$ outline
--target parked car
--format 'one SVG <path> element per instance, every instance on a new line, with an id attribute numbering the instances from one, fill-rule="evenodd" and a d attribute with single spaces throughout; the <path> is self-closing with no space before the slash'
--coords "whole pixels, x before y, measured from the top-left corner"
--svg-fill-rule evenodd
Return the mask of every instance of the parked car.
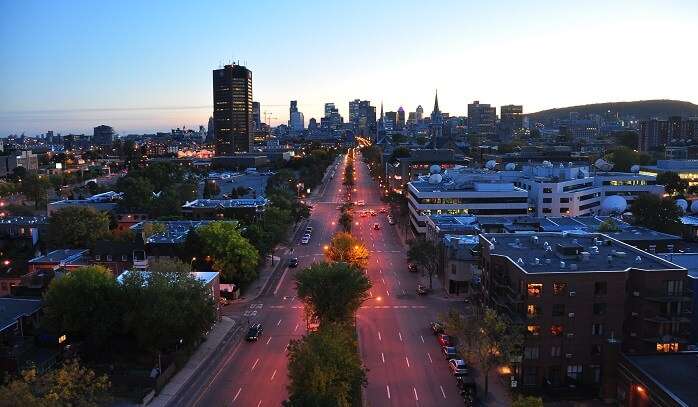
<path id="1" fill-rule="evenodd" d="M 428 289 L 420 284 L 418 284 L 416 290 L 416 294 L 419 295 L 424 295 L 428 294 Z"/>
<path id="2" fill-rule="evenodd" d="M 461 359 L 450 359 L 449 362 L 449 367 L 454 376 L 463 376 L 468 374 L 469 372 L 468 368 L 465 362 Z"/>
<path id="3" fill-rule="evenodd" d="M 376 230 L 380 230 L 380 226 L 379 223 L 374 223 L 373 225 L 373 229 Z"/>
<path id="4" fill-rule="evenodd" d="M 395 223 L 394 219 L 392 217 L 388 217 L 388 222 L 390 225 L 394 225 Z"/>
<path id="5" fill-rule="evenodd" d="M 306 234 L 308 234 L 312 233 L 313 227 L 311 226 L 307 226 L 306 229 Z"/>
<path id="6" fill-rule="evenodd" d="M 387 212 L 386 208 L 382 207 L 379 209 L 380 214 L 381 213 L 385 213 Z"/>
<path id="7" fill-rule="evenodd" d="M 292 257 L 294 258 L 289 259 L 288 263 L 288 267 L 293 268 L 297 267 L 299 263 L 299 261 L 297 257 Z"/>
<path id="8" fill-rule="evenodd" d="M 308 244 L 310 240 L 310 235 L 306 235 L 301 239 L 301 243 L 304 244 Z"/>
<path id="9" fill-rule="evenodd" d="M 263 327 L 260 323 L 256 323 L 252 325 L 251 325 L 246 336 L 246 340 L 249 342 L 250 341 L 257 341 L 261 335 L 263 331 Z"/>
<path id="10" fill-rule="evenodd" d="M 362 206 L 366 205 L 365 204 L 365 201 L 363 200 L 359 200 L 358 202 L 357 200 L 357 205 Z"/>
<path id="11" fill-rule="evenodd" d="M 418 268 L 416 264 L 411 263 L 409 264 L 408 265 L 408 270 L 411 272 L 418 272 Z"/>
<path id="12" fill-rule="evenodd" d="M 430 327 L 434 335 L 442 334 L 444 331 L 444 324 L 441 322 L 435 321 L 430 323 Z"/>
<path id="13" fill-rule="evenodd" d="M 453 341 L 454 342 L 452 337 L 448 335 L 444 334 L 439 334 L 437 338 L 440 346 L 445 347 L 449 347 L 454 345 Z"/>
<path id="14" fill-rule="evenodd" d="M 458 358 L 457 349 L 454 347 L 450 346 L 446 346 L 442 348 L 442 352 L 444 355 L 446 359 L 454 359 Z"/>
<path id="15" fill-rule="evenodd" d="M 369 212 L 371 216 L 377 216 L 377 214 L 374 210 L 370 210 Z"/>

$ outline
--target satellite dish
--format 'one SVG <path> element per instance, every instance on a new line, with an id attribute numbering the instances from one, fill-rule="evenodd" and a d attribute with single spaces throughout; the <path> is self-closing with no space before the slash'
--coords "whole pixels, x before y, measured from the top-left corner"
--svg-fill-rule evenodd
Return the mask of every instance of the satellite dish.
<path id="1" fill-rule="evenodd" d="M 613 195 L 607 197 L 602 201 L 600 210 L 602 214 L 610 215 L 613 214 L 620 214 L 624 212 L 627 208 L 627 201 L 621 196 L 617 195 Z"/>
<path id="2" fill-rule="evenodd" d="M 606 172 L 610 171 L 613 167 L 613 163 L 611 163 L 601 158 L 596 160 L 594 166 L 598 169 L 604 172 Z"/>
<path id="3" fill-rule="evenodd" d="M 694 213 L 697 213 L 698 211 L 698 200 L 696 200 L 692 202 L 690 206 L 690 211 Z"/>
<path id="4" fill-rule="evenodd" d="M 486 162 L 486 168 L 491 170 L 495 168 L 497 164 L 496 160 L 490 160 Z"/>
<path id="5" fill-rule="evenodd" d="M 553 166 L 552 162 L 551 162 L 547 160 L 546 160 L 542 162 L 542 165 L 545 167 L 553 167 Z"/>
<path id="6" fill-rule="evenodd" d="M 441 183 L 443 178 L 441 174 L 431 174 L 428 180 L 429 184 L 437 184 Z"/>
<path id="7" fill-rule="evenodd" d="M 630 171 L 633 173 L 638 173 L 640 170 L 640 166 L 636 164 L 631 166 Z"/>
<path id="8" fill-rule="evenodd" d="M 437 174 L 441 172 L 441 167 L 437 164 L 433 164 L 435 165 L 431 165 L 429 170 L 430 172 L 430 174 Z"/>
<path id="9" fill-rule="evenodd" d="M 684 199 L 677 199 L 675 202 L 676 206 L 680 208 L 685 213 L 688 207 L 688 202 Z"/>
<path id="10" fill-rule="evenodd" d="M 505 170 L 510 171 L 514 171 L 516 168 L 516 164 L 514 163 L 507 163 L 505 167 Z"/>

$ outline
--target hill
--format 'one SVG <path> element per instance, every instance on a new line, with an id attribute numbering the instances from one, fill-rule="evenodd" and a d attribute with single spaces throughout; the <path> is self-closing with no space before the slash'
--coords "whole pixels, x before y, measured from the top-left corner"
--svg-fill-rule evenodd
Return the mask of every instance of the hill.
<path id="1" fill-rule="evenodd" d="M 686 101 L 668 100 L 646 100 L 645 101 L 613 102 L 592 104 L 545 110 L 528 114 L 529 117 L 532 121 L 545 123 L 555 119 L 568 119 L 570 112 L 577 112 L 581 117 L 592 114 L 604 115 L 607 111 L 618 112 L 621 117 L 626 116 L 634 116 L 639 119 L 645 119 L 653 117 L 664 118 L 671 116 L 698 117 L 698 105 Z"/>

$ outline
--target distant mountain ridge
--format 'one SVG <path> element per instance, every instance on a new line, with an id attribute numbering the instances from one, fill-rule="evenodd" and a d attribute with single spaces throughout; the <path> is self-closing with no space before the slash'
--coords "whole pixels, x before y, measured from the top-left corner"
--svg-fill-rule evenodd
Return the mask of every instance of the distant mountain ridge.
<path id="1" fill-rule="evenodd" d="M 546 122 L 555 119 L 568 119 L 571 112 L 578 112 L 581 118 L 586 115 L 595 114 L 603 115 L 610 110 L 612 112 L 618 112 L 620 116 L 634 115 L 639 119 L 646 119 L 656 117 L 665 119 L 670 116 L 698 117 L 698 105 L 685 101 L 659 99 L 661 100 L 649 100 L 637 101 L 600 103 L 559 108 L 544 110 L 538 112 L 527 114 L 531 120 L 538 122 Z"/>

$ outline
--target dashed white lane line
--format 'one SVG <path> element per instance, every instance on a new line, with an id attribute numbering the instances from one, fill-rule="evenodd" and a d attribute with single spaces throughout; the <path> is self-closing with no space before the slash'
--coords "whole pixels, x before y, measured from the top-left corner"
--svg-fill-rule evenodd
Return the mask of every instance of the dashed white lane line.
<path id="1" fill-rule="evenodd" d="M 260 399 L 257 405 L 257 407 L 260 407 L 262 402 L 262 400 Z"/>
<path id="2" fill-rule="evenodd" d="M 281 319 L 277 322 L 276 326 L 278 327 L 282 321 Z"/>
<path id="3" fill-rule="evenodd" d="M 430 362 L 431 363 L 433 364 L 433 361 L 431 356 L 429 352 L 427 352 L 427 355 Z"/>
<path id="4" fill-rule="evenodd" d="M 382 341 L 382 339 L 380 331 L 378 331 L 378 340 L 381 341 Z"/>
<path id="5" fill-rule="evenodd" d="M 422 335 L 420 335 L 420 340 L 421 338 L 422 343 L 425 343 L 424 339 Z"/>
<path id="6" fill-rule="evenodd" d="M 252 367 L 251 370 L 252 371 L 254 370 L 260 360 L 261 359 L 257 358 Z"/>
<path id="7" fill-rule="evenodd" d="M 413 390 L 416 402 L 417 401 L 419 401 L 418 395 L 415 387 L 413 387 Z"/>
<path id="8" fill-rule="evenodd" d="M 440 386 L 440 388 L 443 398 L 446 399 L 446 396 L 444 390 L 442 386 Z"/>
<path id="9" fill-rule="evenodd" d="M 382 270 L 379 270 L 379 273 L 382 274 Z"/>
<path id="10" fill-rule="evenodd" d="M 407 295 L 407 291 L 405 289 L 401 290 L 403 291 L 403 295 Z"/>
<path id="11" fill-rule="evenodd" d="M 389 290 L 386 290 L 387 296 L 390 296 L 390 294 Z"/>
<path id="12" fill-rule="evenodd" d="M 270 379 L 270 381 L 273 381 L 275 376 L 277 372 L 277 370 L 274 370 L 274 371 Z"/>
<path id="13" fill-rule="evenodd" d="M 401 332 L 398 332 L 400 342 L 401 341 L 402 343 L 403 340 L 401 334 Z"/>
<path id="14" fill-rule="evenodd" d="M 386 284 L 384 279 L 385 278 L 381 277 L 381 280 L 383 284 Z"/>
<path id="15" fill-rule="evenodd" d="M 401 280 L 397 279 L 397 282 L 399 286 L 401 285 L 400 281 Z"/>
<path id="16" fill-rule="evenodd" d="M 266 346 L 267 345 L 270 343 L 271 339 L 271 338 L 270 336 L 266 342 Z"/>
<path id="17" fill-rule="evenodd" d="M 241 392 L 242 388 L 240 387 L 236 393 L 233 399 L 233 402 L 236 401 L 236 400 L 239 396 Z"/>
<path id="18" fill-rule="evenodd" d="M 299 324 L 297 323 L 294 329 L 294 333 L 295 332 L 298 330 L 299 326 Z"/>
<path id="19" fill-rule="evenodd" d="M 409 368 L 410 366 L 409 360 L 407 356 L 406 355 L 405 359 L 407 367 Z"/>
<path id="20" fill-rule="evenodd" d="M 389 385 L 386 385 L 387 394 L 387 398 L 390 399 L 391 397 Z"/>
<path id="21" fill-rule="evenodd" d="M 384 353 L 382 351 L 381 353 L 381 358 L 383 363 L 385 363 Z"/>

